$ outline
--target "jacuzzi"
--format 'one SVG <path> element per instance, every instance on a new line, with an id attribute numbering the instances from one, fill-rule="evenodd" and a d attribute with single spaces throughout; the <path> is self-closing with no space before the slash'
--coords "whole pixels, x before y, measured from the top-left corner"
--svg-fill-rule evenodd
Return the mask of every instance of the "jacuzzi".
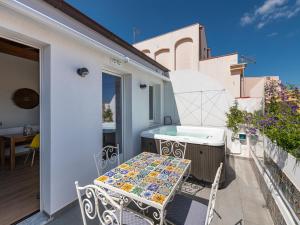
<path id="1" fill-rule="evenodd" d="M 157 128 L 145 131 L 142 132 L 141 136 L 147 138 L 169 140 L 181 142 L 185 142 L 193 144 L 198 144 L 214 146 L 225 146 L 225 133 L 224 129 L 207 127 L 180 126 L 163 126 Z"/>
<path id="2" fill-rule="evenodd" d="M 141 140 L 142 150 L 145 151 L 159 153 L 159 144 L 160 140 L 166 140 L 175 141 L 183 143 L 187 143 L 185 158 L 193 160 L 192 161 L 191 175 L 200 180 L 205 182 L 212 183 L 214 179 L 217 169 L 222 161 L 224 165 L 220 182 L 223 184 L 225 180 L 225 159 L 226 133 L 224 129 L 219 128 L 186 126 L 163 126 L 145 131 L 141 132 Z"/>

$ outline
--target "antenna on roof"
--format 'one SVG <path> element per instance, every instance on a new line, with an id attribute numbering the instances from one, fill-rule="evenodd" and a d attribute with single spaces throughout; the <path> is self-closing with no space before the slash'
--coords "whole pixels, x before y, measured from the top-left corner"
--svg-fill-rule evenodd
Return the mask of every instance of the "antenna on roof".
<path id="1" fill-rule="evenodd" d="M 240 57 L 240 61 L 241 63 L 252 64 L 256 64 L 256 59 L 255 58 L 242 55 Z"/>
<path id="2" fill-rule="evenodd" d="M 139 29 L 135 27 L 133 27 L 133 43 L 136 43 L 136 37 L 141 33 Z"/>

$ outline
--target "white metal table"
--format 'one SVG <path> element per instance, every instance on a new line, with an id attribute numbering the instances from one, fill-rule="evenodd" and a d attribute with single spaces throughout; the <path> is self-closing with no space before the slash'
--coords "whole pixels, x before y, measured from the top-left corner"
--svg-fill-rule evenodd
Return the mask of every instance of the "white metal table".
<path id="1" fill-rule="evenodd" d="M 139 209 L 145 211 L 152 207 L 154 209 L 153 214 L 154 219 L 158 221 L 160 225 L 164 224 L 165 213 L 165 209 L 169 201 L 171 201 L 182 182 L 185 174 L 187 175 L 191 165 L 191 161 L 186 159 L 177 158 L 170 156 L 164 156 L 157 154 L 144 152 L 120 165 L 94 180 L 94 184 L 116 193 L 122 198 L 125 203 L 134 202 Z"/>

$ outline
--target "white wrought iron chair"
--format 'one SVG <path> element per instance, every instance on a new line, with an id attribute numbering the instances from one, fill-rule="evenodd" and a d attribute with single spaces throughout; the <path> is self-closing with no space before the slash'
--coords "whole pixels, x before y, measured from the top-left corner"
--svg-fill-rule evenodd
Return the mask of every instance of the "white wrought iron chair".
<path id="1" fill-rule="evenodd" d="M 104 147 L 101 152 L 94 154 L 94 159 L 97 170 L 98 176 L 102 176 L 101 175 L 114 167 L 119 165 L 120 163 L 120 158 L 119 145 L 118 143 L 116 147 L 114 146 L 109 145 Z"/>
<path id="2" fill-rule="evenodd" d="M 176 141 L 164 140 L 160 140 L 160 145 L 159 147 L 160 151 L 160 155 L 175 156 L 173 157 L 182 158 L 184 159 L 186 150 L 187 143 L 181 143 Z"/>
<path id="3" fill-rule="evenodd" d="M 160 155 L 164 155 L 171 156 L 184 159 L 187 145 L 187 143 L 183 143 L 175 141 L 165 140 L 160 140 L 160 145 L 159 147 L 160 151 Z M 182 181 L 178 188 L 178 191 L 181 191 L 182 187 L 182 186 L 186 181 L 188 178 L 190 174 L 191 167 L 190 166 L 188 173 Z"/>
<path id="4" fill-rule="evenodd" d="M 216 201 L 217 191 L 219 187 L 219 182 L 222 170 L 223 163 L 221 163 L 217 171 L 211 190 L 208 205 L 192 199 L 186 196 L 180 194 L 176 194 L 172 203 L 167 206 L 166 211 L 166 224 L 187 225 L 209 225 L 213 219 L 214 213 L 215 203 Z"/>
<path id="5" fill-rule="evenodd" d="M 126 208 L 122 205 L 124 204 L 123 200 L 117 200 L 111 197 L 106 191 L 99 187 L 95 185 L 87 185 L 83 187 L 79 186 L 76 180 L 75 184 L 81 212 L 83 224 L 86 225 L 89 220 L 98 220 L 100 225 L 122 225 L 126 224 L 139 225 L 150 225 L 154 224 L 152 220 L 148 218 Z"/>

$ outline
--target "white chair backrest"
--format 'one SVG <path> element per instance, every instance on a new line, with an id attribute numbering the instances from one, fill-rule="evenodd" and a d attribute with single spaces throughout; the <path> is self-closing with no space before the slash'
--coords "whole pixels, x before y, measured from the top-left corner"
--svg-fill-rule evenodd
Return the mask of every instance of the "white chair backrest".
<path id="1" fill-rule="evenodd" d="M 205 225 L 209 225 L 211 222 L 214 214 L 214 210 L 216 201 L 217 192 L 219 187 L 219 183 L 221 175 L 223 164 L 224 163 L 220 163 L 220 165 L 216 173 L 216 175 L 213 183 L 212 186 L 209 199 L 208 208 L 206 218 Z"/>
<path id="2" fill-rule="evenodd" d="M 98 174 L 98 176 L 99 176 L 111 169 L 119 165 L 120 163 L 120 159 L 119 144 L 115 147 L 116 146 L 111 146 L 109 145 L 104 147 L 101 152 L 94 154 L 94 159 Z"/>
<path id="3" fill-rule="evenodd" d="M 91 220 L 98 219 L 101 225 L 122 225 L 123 202 L 118 203 L 111 198 L 104 190 L 99 187 L 95 185 L 87 185 L 83 187 L 79 186 L 76 180 L 75 184 L 81 212 L 83 223 L 85 225 L 87 225 L 87 220 Z"/>
<path id="4" fill-rule="evenodd" d="M 160 140 L 160 155 L 174 156 L 175 157 L 180 158 L 184 158 L 185 156 L 186 149 L 187 143 L 181 143 L 176 141 L 164 140 Z"/>

